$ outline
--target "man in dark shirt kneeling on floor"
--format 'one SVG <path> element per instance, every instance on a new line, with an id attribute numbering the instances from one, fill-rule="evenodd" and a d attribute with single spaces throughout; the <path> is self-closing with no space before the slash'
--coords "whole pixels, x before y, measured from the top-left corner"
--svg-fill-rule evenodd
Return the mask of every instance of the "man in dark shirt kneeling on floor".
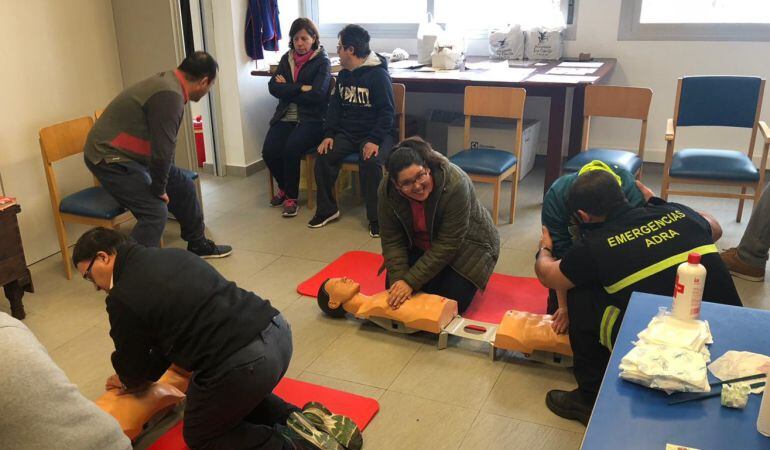
<path id="1" fill-rule="evenodd" d="M 284 318 L 269 302 L 225 279 L 209 264 L 190 252 L 172 248 L 149 248 L 130 242 L 119 232 L 99 227 L 88 231 L 78 240 L 73 252 L 73 262 L 82 276 L 107 293 L 106 303 L 115 349 L 111 360 L 117 373 L 107 380 L 107 389 L 119 389 L 124 393 L 140 392 L 161 376 L 172 363 L 193 373 L 188 390 L 184 418 L 184 438 L 191 449 L 292 449 L 303 448 L 342 449 L 341 441 L 348 448 L 354 448 L 356 437 L 360 442 L 360 432 L 349 418 L 331 415 L 321 404 L 309 403 L 303 412 L 271 393 L 288 368 L 292 352 L 291 330 Z M 327 424 L 337 424 L 333 431 Z"/>
<path id="2" fill-rule="evenodd" d="M 696 252 L 702 256 L 701 262 L 708 271 L 703 296 L 706 301 L 738 306 L 742 304 L 731 277 L 714 244 L 721 235 L 721 227 L 713 217 L 680 204 L 666 202 L 654 196 L 650 189 L 638 182 L 637 186 L 644 197 L 645 205 L 633 208 L 628 202 L 616 176 L 606 171 L 595 170 L 579 175 L 571 187 L 566 201 L 570 212 L 581 225 L 581 238 L 558 260 L 552 256 L 553 244 L 548 230 L 544 227 L 535 268 L 538 278 L 547 288 L 567 290 L 570 341 L 574 356 L 574 374 L 579 388 L 571 392 L 552 390 L 547 394 L 546 405 L 555 414 L 587 424 L 628 302 L 634 291 L 670 296 L 673 292 L 678 264 L 686 261 L 689 253 Z"/>

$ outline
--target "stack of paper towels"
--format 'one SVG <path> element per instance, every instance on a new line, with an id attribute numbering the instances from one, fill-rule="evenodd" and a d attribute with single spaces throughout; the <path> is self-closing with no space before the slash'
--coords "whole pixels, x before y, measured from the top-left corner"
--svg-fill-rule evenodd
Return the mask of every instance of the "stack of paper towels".
<path id="1" fill-rule="evenodd" d="M 710 360 L 710 353 L 706 345 L 713 342 L 708 322 L 700 320 L 681 320 L 674 317 L 664 309 L 650 321 L 646 328 L 637 335 L 639 339 L 629 353 L 622 359 L 619 367 L 621 371 L 620 377 L 642 385 L 663 390 L 670 393 L 679 391 L 692 392 L 707 392 L 711 389 L 708 382 L 706 365 Z"/>

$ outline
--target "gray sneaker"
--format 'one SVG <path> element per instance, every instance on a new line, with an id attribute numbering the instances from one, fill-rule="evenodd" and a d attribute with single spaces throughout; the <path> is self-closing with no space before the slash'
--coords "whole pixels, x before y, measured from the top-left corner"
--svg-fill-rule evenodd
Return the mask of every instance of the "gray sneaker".
<path id="1" fill-rule="evenodd" d="M 299 207 L 298 203 L 296 199 L 286 199 L 283 203 L 283 209 L 282 216 L 288 218 L 297 216 Z"/>
<path id="2" fill-rule="evenodd" d="M 303 408 L 302 414 L 317 427 L 316 428 L 325 432 L 331 436 L 339 443 L 349 450 L 360 450 L 363 445 L 363 441 L 361 431 L 353 420 L 346 416 L 332 413 L 322 404 L 318 402 L 308 402 Z"/>
<path id="3" fill-rule="evenodd" d="M 332 436 L 316 428 L 313 423 L 300 412 L 292 412 L 287 420 L 287 425 L 292 431 L 317 448 L 323 450 L 346 450 Z"/>

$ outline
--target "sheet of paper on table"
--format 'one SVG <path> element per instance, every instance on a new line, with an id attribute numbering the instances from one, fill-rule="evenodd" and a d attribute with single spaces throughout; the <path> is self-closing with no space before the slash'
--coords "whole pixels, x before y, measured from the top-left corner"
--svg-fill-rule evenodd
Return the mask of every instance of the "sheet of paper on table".
<path id="1" fill-rule="evenodd" d="M 537 74 L 527 79 L 527 81 L 531 82 L 552 83 L 573 83 L 577 82 L 590 83 L 595 81 L 599 78 L 596 76 L 579 76 L 559 75 Z"/>
<path id="2" fill-rule="evenodd" d="M 558 65 L 560 67 L 577 67 L 588 68 L 590 67 L 595 68 L 599 68 L 605 63 L 601 62 L 563 62 Z"/>
<path id="3" fill-rule="evenodd" d="M 458 73 L 458 77 L 462 79 L 471 79 L 479 81 L 520 82 L 531 74 L 536 69 L 518 68 L 504 68 L 506 69 L 481 71 L 466 71 Z"/>
<path id="4" fill-rule="evenodd" d="M 393 62 L 388 64 L 388 68 L 393 69 L 415 69 L 420 67 L 418 66 L 425 66 L 420 64 L 415 60 L 403 60 L 401 61 Z"/>
<path id="5" fill-rule="evenodd" d="M 555 75 L 589 75 L 595 72 L 598 69 L 592 68 L 586 68 L 564 67 L 556 67 L 549 70 L 546 74 Z"/>
<path id="6" fill-rule="evenodd" d="M 464 67 L 468 70 L 507 70 L 509 66 L 507 61 L 486 61 L 471 63 L 466 62 Z"/>

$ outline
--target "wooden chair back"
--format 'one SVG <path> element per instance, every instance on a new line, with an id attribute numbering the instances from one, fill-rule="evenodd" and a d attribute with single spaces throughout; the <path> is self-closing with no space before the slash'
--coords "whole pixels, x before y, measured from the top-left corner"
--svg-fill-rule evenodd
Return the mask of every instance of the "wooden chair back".
<path id="1" fill-rule="evenodd" d="M 406 109 L 405 104 L 406 88 L 404 84 L 398 83 L 393 83 L 392 87 L 394 95 L 396 119 L 398 128 L 398 136 L 399 142 L 404 140 L 406 136 L 405 123 L 405 115 Z"/>
<path id="2" fill-rule="evenodd" d="M 82 152 L 89 132 L 94 122 L 93 118 L 87 116 L 46 127 L 41 129 L 39 133 L 40 143 L 44 163 L 48 168 L 54 162 L 72 155 Z"/>
<path id="3" fill-rule="evenodd" d="M 470 133 L 472 117 L 486 117 L 512 119 L 516 119 L 516 131 L 513 146 L 517 160 L 521 161 L 521 140 L 523 129 L 522 121 L 526 96 L 526 90 L 522 88 L 513 88 L 478 86 L 466 86 L 464 97 L 464 113 L 465 117 L 464 132 L 464 149 L 470 149 Z"/>
<path id="4" fill-rule="evenodd" d="M 580 151 L 588 149 L 590 129 L 590 118 L 593 116 L 641 120 L 641 125 L 640 137 L 638 147 L 638 158 L 643 159 L 645 147 L 649 112 L 653 91 L 648 88 L 617 86 L 591 85 L 585 88 L 583 138 Z"/>

